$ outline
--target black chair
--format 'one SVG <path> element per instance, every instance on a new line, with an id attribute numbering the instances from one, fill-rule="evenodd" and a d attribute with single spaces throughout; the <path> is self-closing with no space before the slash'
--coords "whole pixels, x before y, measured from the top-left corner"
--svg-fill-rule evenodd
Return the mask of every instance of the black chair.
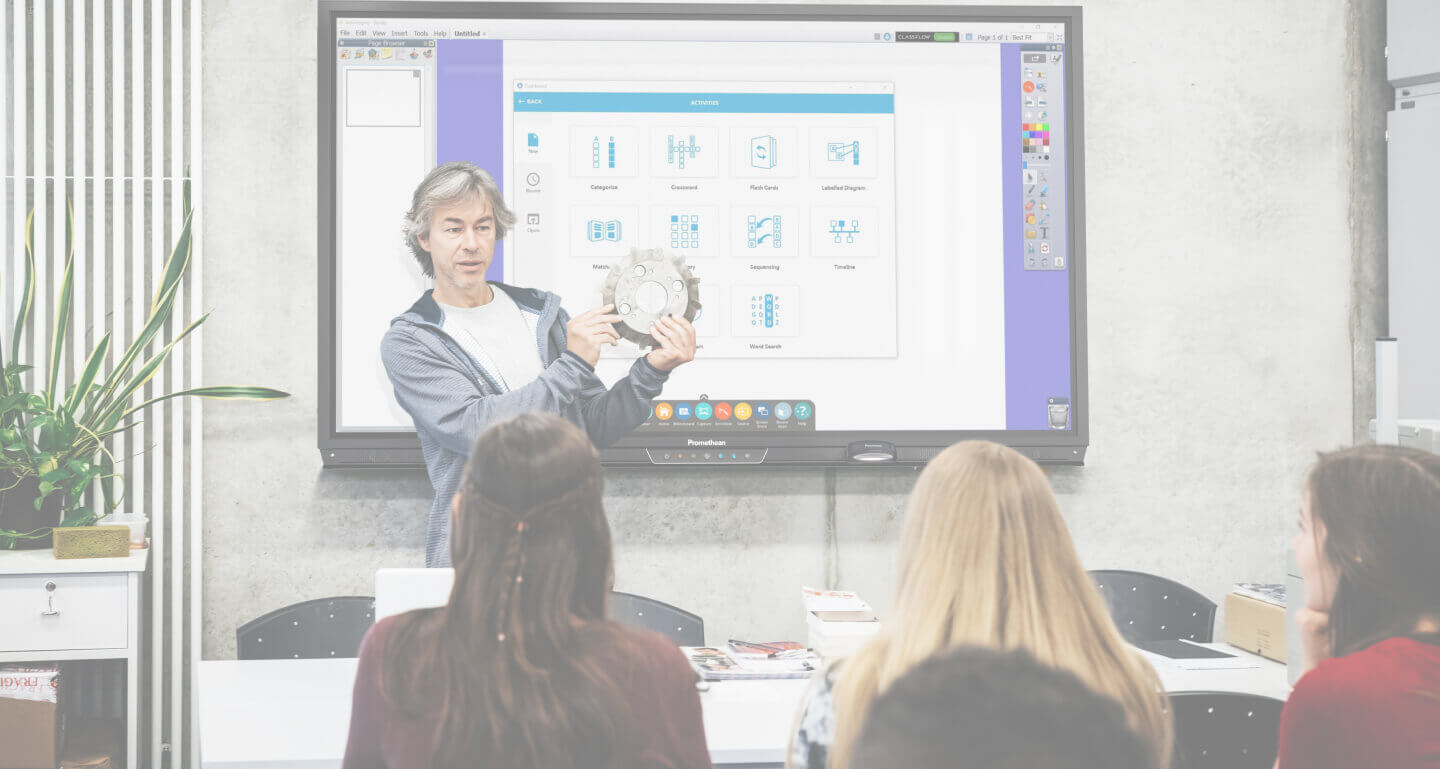
<path id="1" fill-rule="evenodd" d="M 1226 692 L 1183 692 L 1172 694 L 1169 699 L 1175 727 L 1175 769 L 1272 769 L 1278 753 L 1278 737 L 1283 701 L 1257 695 Z"/>
<path id="2" fill-rule="evenodd" d="M 236 630 L 238 658 L 242 660 L 300 658 L 304 659 L 356 657 L 364 635 L 374 622 L 374 598 L 367 596 L 342 596 L 309 600 L 278 609 L 244 624 Z"/>
<path id="3" fill-rule="evenodd" d="M 632 594 L 615 591 L 609 594 L 609 617 L 615 621 L 635 627 L 652 630 L 664 635 L 680 646 L 704 646 L 704 625 L 701 617 L 660 601 Z"/>
<path id="4" fill-rule="evenodd" d="M 1183 640 L 1205 643 L 1213 641 L 1216 604 L 1191 588 L 1163 577 L 1139 572 L 1114 570 L 1090 571 L 1090 573 L 1106 602 L 1112 617 L 1125 639 L 1132 643 L 1140 641 Z"/>

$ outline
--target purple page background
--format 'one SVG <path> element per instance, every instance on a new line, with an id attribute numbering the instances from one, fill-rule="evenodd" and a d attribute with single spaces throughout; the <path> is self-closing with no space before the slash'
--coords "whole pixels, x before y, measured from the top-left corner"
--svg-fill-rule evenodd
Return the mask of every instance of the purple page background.
<path id="1" fill-rule="evenodd" d="M 503 126 L 504 100 L 502 40 L 440 40 L 437 44 L 437 164 L 458 160 L 469 160 L 492 174 L 498 184 L 503 185 Z M 493 259 L 486 273 L 486 280 L 504 280 L 504 240 L 496 243 Z"/>

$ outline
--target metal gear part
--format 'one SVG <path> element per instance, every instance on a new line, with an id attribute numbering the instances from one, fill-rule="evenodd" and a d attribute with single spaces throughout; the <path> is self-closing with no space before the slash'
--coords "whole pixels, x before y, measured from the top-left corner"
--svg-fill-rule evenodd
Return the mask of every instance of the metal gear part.
<path id="1" fill-rule="evenodd" d="M 602 303 L 614 305 L 614 312 L 623 318 L 615 327 L 620 336 L 644 348 L 660 346 L 650 333 L 650 328 L 660 317 L 670 314 L 681 315 L 692 322 L 700 315 L 699 281 L 682 257 L 657 249 L 634 249 L 612 267 L 602 290 Z"/>

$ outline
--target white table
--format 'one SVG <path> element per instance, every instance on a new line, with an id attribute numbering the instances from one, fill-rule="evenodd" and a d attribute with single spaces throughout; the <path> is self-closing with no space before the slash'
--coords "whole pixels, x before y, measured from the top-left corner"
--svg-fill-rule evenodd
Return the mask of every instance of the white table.
<path id="1" fill-rule="evenodd" d="M 199 711 L 202 766 L 206 769 L 333 769 L 339 766 L 346 742 L 357 659 L 203 661 L 199 673 Z M 783 762 L 783 751 L 794 725 L 794 713 L 809 681 L 803 680 L 713 682 L 701 695 L 705 730 L 713 763 L 726 765 L 771 764 Z"/>
<path id="2" fill-rule="evenodd" d="M 199 710 L 202 769 L 334 769 L 340 765 L 347 736 L 353 684 L 357 663 L 356 659 L 327 659 L 323 660 L 203 661 L 199 673 Z M 705 731 L 712 759 L 716 765 L 782 765 L 798 707 L 809 682 L 802 680 L 716 682 L 701 694 Z M 1284 699 L 1290 692 L 1284 664 L 1258 658 L 1219 643 L 1210 645 L 1255 660 L 1257 668 L 1217 670 L 1185 670 L 1163 661 L 1155 666 L 1167 691 L 1233 691 Z"/>
<path id="3" fill-rule="evenodd" d="M 1285 664 L 1258 656 L 1223 643 L 1208 643 L 1199 645 L 1234 654 L 1252 663 L 1255 667 L 1232 669 L 1183 669 L 1177 661 L 1142 653 L 1152 664 L 1160 678 L 1163 688 L 1170 693 L 1202 691 L 1230 692 L 1252 694 L 1279 700 L 1287 700 L 1291 689 Z"/>

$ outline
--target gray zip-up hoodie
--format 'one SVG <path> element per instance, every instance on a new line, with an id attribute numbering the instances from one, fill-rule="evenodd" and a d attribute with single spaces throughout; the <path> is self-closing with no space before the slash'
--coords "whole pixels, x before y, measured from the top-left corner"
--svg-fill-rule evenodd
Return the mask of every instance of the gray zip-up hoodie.
<path id="1" fill-rule="evenodd" d="M 555 293 L 491 283 L 514 299 L 535 336 L 543 371 L 534 381 L 507 391 L 492 371 L 494 363 L 471 355 L 443 330 L 444 312 L 428 291 L 406 312 L 393 320 L 381 343 L 382 359 L 399 404 L 412 416 L 435 496 L 428 517 L 426 564 L 431 567 L 451 566 L 449 545 L 450 507 L 473 442 L 490 425 L 528 412 L 551 412 L 562 416 L 586 431 L 596 446 L 604 448 L 629 433 L 649 416 L 652 399 L 658 396 L 668 375 L 652 366 L 643 356 L 637 359 L 626 376 L 608 390 L 588 362 L 566 350 L 566 325 L 569 319 Z"/>

